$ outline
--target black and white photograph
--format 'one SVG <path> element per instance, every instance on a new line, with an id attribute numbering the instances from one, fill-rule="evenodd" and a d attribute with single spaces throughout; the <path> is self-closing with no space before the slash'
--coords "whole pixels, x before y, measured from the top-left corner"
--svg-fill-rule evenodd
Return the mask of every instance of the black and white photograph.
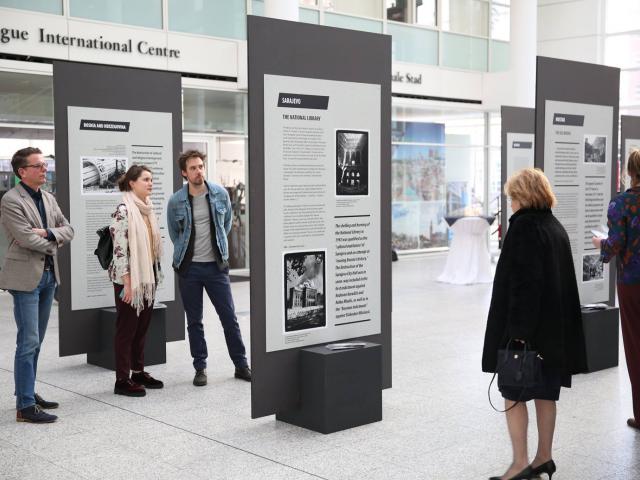
<path id="1" fill-rule="evenodd" d="M 81 157 L 82 173 L 82 195 L 120 193 L 117 184 L 117 179 L 127 171 L 128 159 L 124 157 L 109 157 L 86 156 Z"/>
<path id="2" fill-rule="evenodd" d="M 287 253 L 284 255 L 285 319 L 284 329 L 285 333 L 326 327 L 326 311 L 324 287 L 325 281 L 325 251 L 308 251 L 304 252 Z"/>
<path id="3" fill-rule="evenodd" d="M 604 164 L 606 161 L 606 135 L 585 135 L 584 140 L 584 162 L 589 163 Z"/>
<path id="4" fill-rule="evenodd" d="M 369 135 L 367 131 L 348 130 L 336 130 L 336 196 L 366 196 L 369 194 L 368 155 L 368 137 Z"/>
<path id="5" fill-rule="evenodd" d="M 600 254 L 584 254 L 583 257 L 582 277 L 582 281 L 585 282 L 599 281 L 604 279 L 604 265 L 600 258 Z"/>

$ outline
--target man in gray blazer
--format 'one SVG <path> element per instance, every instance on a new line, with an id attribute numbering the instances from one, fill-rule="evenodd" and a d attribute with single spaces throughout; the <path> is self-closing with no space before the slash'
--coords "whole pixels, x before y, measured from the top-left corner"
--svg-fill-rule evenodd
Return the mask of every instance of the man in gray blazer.
<path id="1" fill-rule="evenodd" d="M 46 330 L 56 285 L 60 284 L 57 255 L 57 251 L 62 245 L 71 241 L 74 235 L 73 229 L 62 213 L 54 196 L 40 188 L 46 181 L 47 166 L 40 149 L 29 147 L 17 151 L 12 158 L 12 169 L 21 182 L 3 196 L 0 205 L 0 222 L 9 241 L 9 245 L 0 272 L 0 289 L 8 290 L 13 297 L 15 322 L 17 326 L 17 337 L 14 369 L 17 422 L 50 423 L 58 418 L 41 410 L 59 407 L 56 402 L 48 402 L 35 393 L 35 382 L 39 352 Z"/>

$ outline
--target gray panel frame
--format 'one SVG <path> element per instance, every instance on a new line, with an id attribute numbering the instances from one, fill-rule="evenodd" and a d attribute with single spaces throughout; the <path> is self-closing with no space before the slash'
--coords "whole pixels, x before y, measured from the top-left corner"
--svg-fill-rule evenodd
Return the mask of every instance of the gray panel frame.
<path id="1" fill-rule="evenodd" d="M 621 128 L 620 126 L 621 134 L 621 138 L 619 151 L 620 171 L 621 175 L 624 171 L 628 158 L 625 157 L 625 145 L 627 139 L 640 139 L 640 116 L 620 115 Z M 619 185 L 617 190 L 620 190 L 621 185 Z"/>
<path id="2" fill-rule="evenodd" d="M 249 130 L 249 159 L 251 291 L 251 357 L 253 373 L 252 386 L 252 419 L 296 408 L 299 396 L 299 348 L 266 353 L 264 237 L 265 233 L 264 192 L 264 75 L 268 74 L 381 84 L 381 183 L 380 202 L 381 224 L 381 334 L 361 338 L 367 341 L 383 345 L 383 388 L 391 388 L 391 126 L 391 36 L 258 17 L 248 16 Z"/>
<path id="3" fill-rule="evenodd" d="M 612 152 L 618 152 L 619 91 L 620 77 L 620 69 L 601 65 L 538 56 L 536 74 L 536 96 L 535 153 L 535 166 L 544 170 L 545 118 L 545 105 L 547 100 L 551 100 L 609 106 L 613 107 L 613 122 L 611 134 L 612 142 Z M 609 298 L 608 305 L 615 307 L 616 262 L 610 262 Z M 617 163 L 612 161 L 611 192 L 612 199 L 617 192 Z"/>
<path id="4" fill-rule="evenodd" d="M 508 222 L 506 206 L 507 199 L 503 188 L 507 180 L 507 133 L 514 133 L 535 134 L 535 109 L 531 108 L 503 106 L 501 108 L 501 207 L 501 216 L 500 223 L 502 227 L 502 235 L 506 233 L 506 227 Z"/>
<path id="5" fill-rule="evenodd" d="M 178 73 L 61 61 L 53 61 L 53 68 L 56 172 L 57 176 L 57 200 L 65 216 L 70 216 L 67 107 L 72 106 L 164 112 L 172 112 L 173 144 L 173 158 L 177 159 L 182 148 L 182 116 L 181 75 Z M 74 245 L 72 241 L 71 248 L 62 249 L 60 253 L 60 272 L 63 280 L 59 288 L 59 355 L 65 356 L 85 353 L 99 349 L 99 309 L 71 311 L 71 290 L 70 286 L 71 270 L 70 260 Z M 166 323 L 167 341 L 176 341 L 185 339 L 184 312 L 176 279 L 175 286 L 175 301 L 167 302 Z M 174 191 L 182 187 L 182 180 L 179 169 L 174 166 L 173 179 Z M 168 276 L 174 272 L 164 272 Z"/>

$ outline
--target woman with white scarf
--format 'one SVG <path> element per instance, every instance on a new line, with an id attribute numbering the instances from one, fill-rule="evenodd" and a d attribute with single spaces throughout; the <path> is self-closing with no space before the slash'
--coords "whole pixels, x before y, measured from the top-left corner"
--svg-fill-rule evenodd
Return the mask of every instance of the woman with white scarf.
<path id="1" fill-rule="evenodd" d="M 124 192 L 122 201 L 116 209 L 110 229 L 113 242 L 113 258 L 109 268 L 110 279 L 113 283 L 117 313 L 116 332 L 114 341 L 116 372 L 115 394 L 131 396 L 144 396 L 146 392 L 145 387 L 156 389 L 163 387 L 163 383 L 144 371 L 144 349 L 146 334 L 151 320 L 156 289 L 161 279 L 160 261 L 161 257 L 161 238 L 157 219 L 150 198 L 153 183 L 151 171 L 145 166 L 133 165 L 118 181 L 119 189 Z"/>

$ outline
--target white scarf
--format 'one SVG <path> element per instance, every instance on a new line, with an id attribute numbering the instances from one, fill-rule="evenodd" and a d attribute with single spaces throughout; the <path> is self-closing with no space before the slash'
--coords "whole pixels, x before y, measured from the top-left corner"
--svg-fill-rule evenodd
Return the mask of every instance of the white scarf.
<path id="1" fill-rule="evenodd" d="M 128 219 L 129 265 L 130 282 L 132 297 L 132 307 L 136 309 L 138 316 L 146 305 L 152 307 L 156 288 L 156 278 L 154 274 L 154 264 L 160 263 L 161 253 L 161 238 L 156 216 L 153 211 L 153 205 L 148 197 L 145 203 L 132 192 L 124 192 L 123 201 L 127 209 Z M 152 234 L 152 239 L 149 239 L 149 231 L 143 215 L 148 219 Z"/>

